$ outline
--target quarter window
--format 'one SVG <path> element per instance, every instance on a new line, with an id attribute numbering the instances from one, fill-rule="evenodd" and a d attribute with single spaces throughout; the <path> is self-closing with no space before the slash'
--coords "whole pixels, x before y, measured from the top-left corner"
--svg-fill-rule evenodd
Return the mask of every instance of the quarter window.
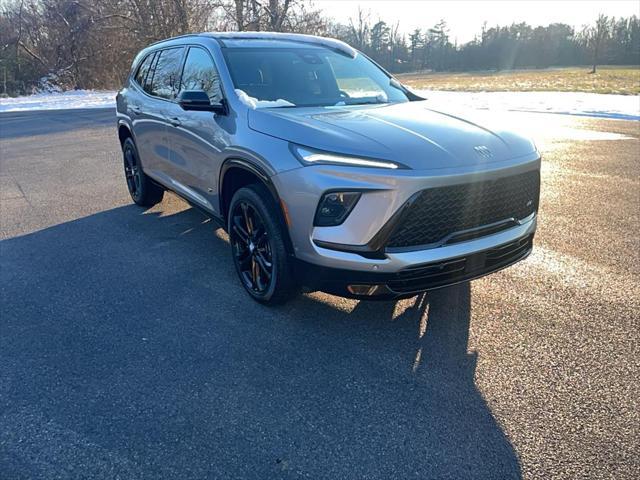
<path id="1" fill-rule="evenodd" d="M 179 88 L 181 63 L 184 48 L 173 48 L 164 50 L 159 53 L 159 58 L 156 63 L 150 85 L 150 94 L 159 97 L 173 100 L 176 96 Z"/>
<path id="2" fill-rule="evenodd" d="M 208 95 L 212 102 L 217 103 L 221 101 L 222 97 L 220 85 L 220 79 L 216 68 L 211 58 L 207 52 L 200 48 L 190 48 L 187 57 L 182 75 L 181 90 L 204 90 Z"/>
<path id="3" fill-rule="evenodd" d="M 152 53 L 147 56 L 140 65 L 135 76 L 135 82 L 142 87 L 144 87 L 144 82 L 153 60 L 154 54 Z"/>

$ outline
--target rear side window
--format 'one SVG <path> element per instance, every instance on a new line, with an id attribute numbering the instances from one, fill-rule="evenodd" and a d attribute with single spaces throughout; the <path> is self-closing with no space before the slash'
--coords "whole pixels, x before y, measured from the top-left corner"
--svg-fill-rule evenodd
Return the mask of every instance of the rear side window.
<path id="1" fill-rule="evenodd" d="M 152 62 L 154 55 L 153 53 L 147 56 L 140 65 L 134 78 L 137 84 L 144 88 L 144 83 Z"/>
<path id="2" fill-rule="evenodd" d="M 161 51 L 155 66 L 150 84 L 150 94 L 156 96 L 168 99 L 174 99 L 179 89 L 181 62 L 184 48 L 172 48 Z"/>
<path id="3" fill-rule="evenodd" d="M 208 95 L 213 104 L 221 101 L 222 97 L 218 72 L 209 54 L 203 49 L 194 47 L 189 49 L 182 76 L 182 81 L 181 90 L 204 90 Z"/>

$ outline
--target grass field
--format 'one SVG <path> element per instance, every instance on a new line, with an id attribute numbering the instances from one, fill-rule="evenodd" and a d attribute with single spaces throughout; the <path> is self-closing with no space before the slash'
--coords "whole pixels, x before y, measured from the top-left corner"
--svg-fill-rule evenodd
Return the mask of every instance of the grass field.
<path id="1" fill-rule="evenodd" d="M 590 74 L 590 67 L 557 68 L 538 70 L 518 70 L 499 72 L 433 73 L 421 73 L 401 74 L 397 77 L 405 84 L 417 89 L 447 90 L 458 91 L 563 91 L 634 95 L 640 94 L 640 67 L 599 67 L 596 74 Z"/>

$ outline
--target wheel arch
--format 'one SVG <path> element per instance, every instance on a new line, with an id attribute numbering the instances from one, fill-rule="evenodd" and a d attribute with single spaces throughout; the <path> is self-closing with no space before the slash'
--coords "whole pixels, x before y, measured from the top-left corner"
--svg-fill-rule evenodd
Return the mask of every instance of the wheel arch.
<path id="1" fill-rule="evenodd" d="M 122 120 L 118 122 L 118 137 L 121 145 L 123 144 L 126 139 L 126 138 L 130 138 L 135 141 L 132 130 L 131 129 L 127 123 Z"/>
<path id="2" fill-rule="evenodd" d="M 238 189 L 248 185 L 258 183 L 264 185 L 269 192 L 276 206 L 280 223 L 283 229 L 286 249 L 288 254 L 293 254 L 294 250 L 289 231 L 287 217 L 285 211 L 286 207 L 280 197 L 277 190 L 270 177 L 263 168 L 254 162 L 242 158 L 234 157 L 225 160 L 221 168 L 219 178 L 219 210 L 221 215 L 225 222 L 227 221 L 228 211 L 233 195 Z"/>

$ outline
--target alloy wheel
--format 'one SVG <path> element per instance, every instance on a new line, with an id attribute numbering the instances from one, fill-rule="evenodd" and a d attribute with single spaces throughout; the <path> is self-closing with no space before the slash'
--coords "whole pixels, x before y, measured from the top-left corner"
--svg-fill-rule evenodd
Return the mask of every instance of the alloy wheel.
<path id="1" fill-rule="evenodd" d="M 231 220 L 230 238 L 233 249 L 235 263 L 245 287 L 256 294 L 261 295 L 268 291 L 274 276 L 272 249 L 269 235 L 262 217 L 255 207 L 248 202 L 240 201 L 234 207 Z"/>
<path id="2" fill-rule="evenodd" d="M 141 174 L 136 155 L 133 149 L 130 145 L 126 145 L 124 152 L 124 167 L 127 184 L 131 196 L 135 199 L 139 197 L 141 188 Z"/>

